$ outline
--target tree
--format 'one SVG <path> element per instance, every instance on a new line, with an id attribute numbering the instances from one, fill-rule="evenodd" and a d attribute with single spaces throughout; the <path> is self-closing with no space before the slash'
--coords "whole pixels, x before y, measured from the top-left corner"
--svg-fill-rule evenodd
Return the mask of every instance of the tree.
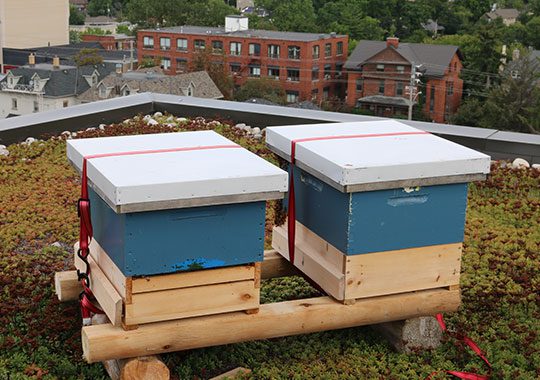
<path id="1" fill-rule="evenodd" d="M 492 89 L 484 106 L 482 117 L 480 123 L 483 127 L 506 130 L 511 130 L 519 132 L 540 133 L 540 61 L 530 56 L 526 56 L 516 61 L 512 61 L 508 66 L 504 73 L 500 84 Z"/>
<path id="2" fill-rule="evenodd" d="M 287 1 L 281 1 L 275 8 L 272 13 L 273 22 L 279 30 L 303 32 L 315 32 L 318 30 L 315 12 L 311 0 L 289 0 Z"/>
<path id="3" fill-rule="evenodd" d="M 198 51 L 194 56 L 191 67 L 191 71 L 206 71 L 227 100 L 231 99 L 234 85 L 233 80 L 227 70 L 227 65 L 223 54 L 218 55 L 211 52 L 209 47 Z"/>
<path id="4" fill-rule="evenodd" d="M 537 49 L 540 49 L 540 16 L 536 16 L 531 19 L 526 25 L 526 29 L 527 43 Z"/>
<path id="5" fill-rule="evenodd" d="M 85 18 L 84 14 L 77 9 L 74 5 L 70 5 L 70 9 L 69 22 L 70 25 L 83 25 L 85 20 Z"/>
<path id="6" fill-rule="evenodd" d="M 73 58 L 77 66 L 94 65 L 99 64 L 103 62 L 103 57 L 99 55 L 98 50 L 96 49 L 90 49 L 86 48 L 80 50 Z"/>
<path id="7" fill-rule="evenodd" d="M 236 92 L 235 99 L 239 101 L 244 101 L 253 98 L 261 98 L 279 104 L 285 104 L 286 100 L 286 95 L 284 90 L 280 84 L 277 81 L 266 78 L 259 79 L 250 79 Z"/>
<path id="8" fill-rule="evenodd" d="M 110 15 L 112 10 L 112 0 L 90 0 L 87 7 L 87 11 L 89 15 L 93 17 L 97 16 Z"/>

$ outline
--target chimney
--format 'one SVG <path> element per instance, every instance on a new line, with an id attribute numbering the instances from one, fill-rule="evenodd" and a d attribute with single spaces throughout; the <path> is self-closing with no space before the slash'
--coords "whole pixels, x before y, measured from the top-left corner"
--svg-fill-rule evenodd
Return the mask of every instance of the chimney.
<path id="1" fill-rule="evenodd" d="M 244 16 L 230 15 L 232 16 L 226 16 L 225 19 L 225 32 L 247 31 L 248 29 L 248 18 Z"/>
<path id="2" fill-rule="evenodd" d="M 396 50 L 397 49 L 399 45 L 399 38 L 395 37 L 387 37 L 386 42 L 387 47 L 393 46 Z"/>
<path id="3" fill-rule="evenodd" d="M 520 56 L 520 52 L 519 49 L 514 49 L 512 53 L 512 60 L 515 61 L 515 60 L 519 60 Z"/>
<path id="4" fill-rule="evenodd" d="M 60 66 L 60 58 L 58 56 L 54 56 L 53 59 L 53 68 L 59 68 Z"/>
<path id="5" fill-rule="evenodd" d="M 117 63 L 115 67 L 116 75 L 119 77 L 123 76 L 122 75 L 123 69 L 123 65 L 119 63 Z"/>
<path id="6" fill-rule="evenodd" d="M 33 53 L 29 53 L 31 54 L 28 57 L 28 63 L 30 66 L 34 66 L 36 62 L 35 59 L 35 55 Z"/>

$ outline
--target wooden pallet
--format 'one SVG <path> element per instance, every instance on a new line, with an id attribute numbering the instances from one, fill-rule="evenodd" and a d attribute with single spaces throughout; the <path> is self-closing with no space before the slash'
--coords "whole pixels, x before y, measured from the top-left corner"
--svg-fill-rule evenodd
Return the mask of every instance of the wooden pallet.
<path id="1" fill-rule="evenodd" d="M 456 311 L 460 303 L 460 289 L 441 288 L 359 299 L 354 305 L 345 305 L 327 296 L 260 305 L 258 313 L 233 312 L 140 325 L 138 329 L 127 331 L 110 323 L 82 327 L 82 341 L 84 358 L 89 362 L 95 362 L 136 357 L 261 339 L 265 339 L 400 320 L 439 313 Z M 261 278 L 279 277 L 294 274 L 295 270 L 274 251 L 265 253 L 265 259 L 262 265 Z M 76 280 L 71 272 L 56 273 L 56 292 L 62 300 L 77 299 Z"/>
<path id="2" fill-rule="evenodd" d="M 126 329 L 132 329 L 141 324 L 235 311 L 257 312 L 259 307 L 260 263 L 161 275 L 141 277 L 125 277 L 103 249 L 93 240 L 91 244 L 89 261 L 91 269 L 90 277 L 92 290 L 97 300 L 113 326 L 122 326 Z M 75 254 L 75 267 L 80 270 L 85 269 L 85 263 Z M 78 244 L 74 248 L 77 253 Z"/>
<path id="3" fill-rule="evenodd" d="M 335 299 L 348 303 L 360 298 L 372 297 L 445 287 L 459 288 L 462 247 L 462 243 L 439 245 L 399 250 L 347 256 L 300 223 L 296 221 L 295 266 Z M 286 226 L 274 227 L 272 245 L 284 258 L 289 258 L 287 232 Z"/>

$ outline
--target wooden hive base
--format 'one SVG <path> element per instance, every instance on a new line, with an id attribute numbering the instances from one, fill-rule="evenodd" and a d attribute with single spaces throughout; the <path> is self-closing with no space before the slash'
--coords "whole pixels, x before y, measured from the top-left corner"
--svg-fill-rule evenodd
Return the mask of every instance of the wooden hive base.
<path id="1" fill-rule="evenodd" d="M 113 326 L 122 326 L 127 330 L 136 328 L 141 324 L 237 311 L 257 312 L 259 307 L 260 263 L 162 275 L 156 275 L 144 277 L 125 277 L 97 242 L 91 241 L 89 261 L 91 270 L 90 277 L 92 291 Z M 84 263 L 75 253 L 75 267 L 81 271 L 86 267 Z M 75 252 L 79 249 L 76 243 Z"/>
<path id="2" fill-rule="evenodd" d="M 445 287 L 459 288 L 461 262 L 462 244 L 458 243 L 356 255 L 346 255 L 325 241 L 300 223 L 296 222 L 295 256 L 294 265 L 298 269 L 334 298 L 347 304 L 354 303 L 356 299 Z M 287 232 L 286 226 L 274 227 L 272 245 L 284 258 L 289 259 Z"/>

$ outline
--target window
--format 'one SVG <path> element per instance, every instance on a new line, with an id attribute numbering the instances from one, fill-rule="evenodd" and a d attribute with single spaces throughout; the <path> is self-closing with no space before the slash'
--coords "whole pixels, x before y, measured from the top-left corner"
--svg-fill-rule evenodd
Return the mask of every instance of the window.
<path id="1" fill-rule="evenodd" d="M 68 100 L 64 100 L 63 103 L 63 107 L 65 108 L 69 106 L 69 101 Z"/>
<path id="2" fill-rule="evenodd" d="M 248 54 L 251 56 L 260 56 L 260 44 L 256 43 L 250 43 L 248 49 Z"/>
<path id="3" fill-rule="evenodd" d="M 187 92 L 187 96 L 188 96 L 192 97 L 194 94 L 194 89 L 191 83 L 188 87 Z"/>
<path id="4" fill-rule="evenodd" d="M 93 86 L 97 85 L 98 81 L 98 78 L 96 74 L 93 74 L 91 78 L 92 86 Z"/>
<path id="5" fill-rule="evenodd" d="M 319 79 L 319 67 L 316 66 L 312 68 L 312 81 L 318 81 Z"/>
<path id="6" fill-rule="evenodd" d="M 177 50 L 180 51 L 187 51 L 188 49 L 188 40 L 186 39 L 177 39 Z"/>
<path id="7" fill-rule="evenodd" d="M 447 83 L 447 95 L 452 96 L 454 92 L 453 83 Z"/>
<path id="8" fill-rule="evenodd" d="M 100 98 L 106 98 L 107 96 L 107 90 L 105 86 L 105 85 L 102 84 L 99 88 L 99 92 L 98 94 Z"/>
<path id="9" fill-rule="evenodd" d="M 324 87 L 323 90 L 323 100 L 327 100 L 329 97 L 329 89 L 330 91 L 329 87 Z"/>
<path id="10" fill-rule="evenodd" d="M 339 55 L 343 55 L 343 42 L 339 41 L 341 42 L 337 42 L 336 48 L 337 50 L 336 54 Z"/>
<path id="11" fill-rule="evenodd" d="M 197 49 L 205 49 L 205 41 L 200 39 L 196 39 L 198 40 L 194 40 L 194 48 Z"/>
<path id="12" fill-rule="evenodd" d="M 298 46 L 289 46 L 288 49 L 288 58 L 290 59 L 299 60 L 300 58 L 300 47 Z"/>
<path id="13" fill-rule="evenodd" d="M 357 92 L 361 92 L 363 89 L 363 79 L 357 79 L 356 82 L 356 90 Z"/>
<path id="14" fill-rule="evenodd" d="M 275 78 L 275 79 L 279 79 L 280 71 L 279 67 L 275 66 L 269 66 L 268 69 L 268 77 Z"/>
<path id="15" fill-rule="evenodd" d="M 384 94 L 385 88 L 385 81 L 383 80 L 382 79 L 379 83 L 379 85 L 378 90 L 379 94 Z"/>
<path id="16" fill-rule="evenodd" d="M 122 90 L 122 96 L 126 96 L 130 95 L 130 90 L 128 86 L 125 86 Z"/>
<path id="17" fill-rule="evenodd" d="M 160 40 L 160 49 L 163 50 L 170 50 L 171 46 L 170 38 L 168 37 L 161 37 Z"/>
<path id="18" fill-rule="evenodd" d="M 317 99 L 318 93 L 318 89 L 313 89 L 311 92 L 311 100 L 314 101 Z"/>
<path id="19" fill-rule="evenodd" d="M 241 69 L 241 64 L 239 63 L 231 63 L 230 65 L 230 69 L 232 73 L 236 74 L 240 73 Z"/>
<path id="20" fill-rule="evenodd" d="M 430 89 L 430 102 L 429 106 L 430 112 L 432 112 L 434 111 L 435 95 L 435 87 L 432 86 Z"/>
<path id="21" fill-rule="evenodd" d="M 385 67 L 384 64 L 377 64 L 376 66 L 376 70 L 379 72 L 383 72 Z"/>
<path id="22" fill-rule="evenodd" d="M 212 52 L 215 54 L 219 54 L 223 53 L 223 42 L 221 41 L 216 40 L 212 41 Z"/>
<path id="23" fill-rule="evenodd" d="M 153 37 L 149 36 L 144 36 L 143 39 L 143 48 L 153 48 L 154 46 L 154 41 Z"/>
<path id="24" fill-rule="evenodd" d="M 296 82 L 300 80 L 300 70 L 296 68 L 292 69 L 287 69 L 287 80 L 290 81 Z"/>
<path id="25" fill-rule="evenodd" d="M 16 98 L 12 98 L 12 108 L 13 110 L 17 110 L 18 106 L 18 102 Z"/>
<path id="26" fill-rule="evenodd" d="M 39 105 L 38 101 L 34 101 L 33 104 L 33 112 L 39 112 Z"/>
<path id="27" fill-rule="evenodd" d="M 336 73 L 336 77 L 341 77 L 343 69 L 343 64 L 336 64 L 335 69 Z"/>
<path id="28" fill-rule="evenodd" d="M 331 43 L 327 43 L 326 45 L 325 43 L 325 57 L 330 57 L 331 55 Z"/>
<path id="29" fill-rule="evenodd" d="M 241 43 L 239 42 L 231 42 L 230 45 L 230 54 L 233 55 L 237 56 L 241 55 Z"/>
<path id="30" fill-rule="evenodd" d="M 249 75 L 252 77 L 260 77 L 261 73 L 261 70 L 260 65 L 250 65 L 249 68 Z"/>
<path id="31" fill-rule="evenodd" d="M 286 94 L 286 99 L 288 103 L 294 103 L 298 102 L 299 98 L 299 92 L 297 91 L 287 91 Z"/>
<path id="32" fill-rule="evenodd" d="M 171 66 L 171 63 L 170 58 L 163 57 L 161 60 L 161 67 L 165 70 L 169 70 Z"/>
<path id="33" fill-rule="evenodd" d="M 280 46 L 278 45 L 268 45 L 268 56 L 271 58 L 279 58 L 280 54 Z"/>
<path id="34" fill-rule="evenodd" d="M 397 72 L 401 74 L 403 74 L 404 73 L 405 67 L 401 65 L 398 65 L 396 68 Z"/>
<path id="35" fill-rule="evenodd" d="M 326 80 L 331 79 L 331 64 L 325 64 L 324 67 L 324 79 Z"/>
<path id="36" fill-rule="evenodd" d="M 179 72 L 186 72 L 187 70 L 187 60 L 185 59 L 176 59 L 176 71 Z"/>
<path id="37" fill-rule="evenodd" d="M 396 96 L 403 96 L 404 91 L 404 86 L 403 82 L 397 82 L 396 85 Z"/>
<path id="38" fill-rule="evenodd" d="M 320 46 L 318 45 L 314 45 L 312 48 L 312 58 L 314 59 L 318 59 L 320 55 Z"/>

